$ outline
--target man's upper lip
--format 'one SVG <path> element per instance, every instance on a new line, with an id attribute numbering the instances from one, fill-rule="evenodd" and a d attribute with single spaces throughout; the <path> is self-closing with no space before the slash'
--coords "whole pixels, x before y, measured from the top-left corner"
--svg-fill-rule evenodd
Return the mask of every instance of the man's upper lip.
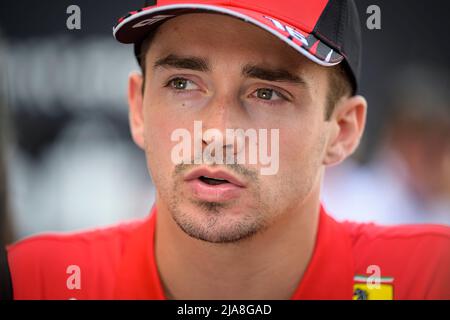
<path id="1" fill-rule="evenodd" d="M 207 168 L 199 168 L 193 170 L 186 175 L 184 179 L 186 181 L 193 180 L 203 176 L 210 177 L 208 178 L 224 179 L 231 183 L 241 187 L 245 187 L 245 183 L 240 180 L 240 179 L 229 173 L 221 169 L 217 170 L 211 170 Z"/>

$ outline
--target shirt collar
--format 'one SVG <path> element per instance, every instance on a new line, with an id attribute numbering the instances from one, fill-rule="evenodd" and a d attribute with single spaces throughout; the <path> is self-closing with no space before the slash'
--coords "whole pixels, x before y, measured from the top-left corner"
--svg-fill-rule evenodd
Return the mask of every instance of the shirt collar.
<path id="1" fill-rule="evenodd" d="M 148 218 L 140 225 L 134 231 L 130 239 L 126 243 L 121 263 L 118 270 L 115 297 L 118 299 L 133 299 L 162 300 L 166 299 L 164 293 L 162 285 L 157 268 L 156 263 L 154 245 L 154 241 L 157 213 L 156 207 L 154 205 Z"/>
<path id="2" fill-rule="evenodd" d="M 320 206 L 319 224 L 314 251 L 312 257 L 296 291 L 291 299 L 352 299 L 353 293 L 353 285 L 354 267 L 351 240 L 343 226 L 327 214 L 322 204 Z"/>

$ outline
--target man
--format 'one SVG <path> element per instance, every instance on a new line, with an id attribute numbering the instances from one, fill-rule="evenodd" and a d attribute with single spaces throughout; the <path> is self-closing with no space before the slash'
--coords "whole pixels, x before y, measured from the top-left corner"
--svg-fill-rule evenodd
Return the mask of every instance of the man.
<path id="1" fill-rule="evenodd" d="M 325 167 L 339 163 L 351 154 L 359 143 L 365 124 L 366 100 L 355 94 L 360 63 L 360 32 L 356 9 L 353 1 L 196 1 L 192 4 L 166 0 L 123 17 L 114 29 L 114 35 L 121 42 L 135 44 L 135 52 L 142 69 L 142 74 L 131 74 L 128 88 L 130 124 L 133 141 L 145 152 L 149 171 L 157 190 L 155 206 L 147 219 L 106 229 L 68 235 L 44 235 L 27 239 L 8 247 L 8 257 L 15 299 L 383 299 L 450 299 L 450 233 L 448 228 L 440 226 L 402 226 L 389 228 L 362 224 L 338 223 L 328 216 L 319 200 L 321 181 Z"/>

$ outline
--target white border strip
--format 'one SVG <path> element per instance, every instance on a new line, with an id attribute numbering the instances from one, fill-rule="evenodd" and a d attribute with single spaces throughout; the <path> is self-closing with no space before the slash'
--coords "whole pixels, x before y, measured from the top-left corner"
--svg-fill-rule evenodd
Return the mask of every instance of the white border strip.
<path id="1" fill-rule="evenodd" d="M 118 24 L 115 28 L 113 26 L 113 33 L 114 37 L 118 40 L 116 37 L 116 32 L 126 24 L 140 17 L 163 11 L 173 10 L 178 9 L 204 9 L 212 11 L 227 14 L 239 18 L 243 19 L 248 22 L 250 22 L 258 26 L 274 35 L 301 53 L 309 59 L 318 64 L 324 66 L 333 66 L 338 64 L 344 60 L 334 63 L 323 61 L 319 59 L 303 48 L 287 38 L 283 35 L 277 32 L 273 29 L 250 17 L 240 13 L 224 8 L 218 6 L 198 4 L 175 4 L 173 5 L 167 5 L 158 7 L 137 13 L 128 17 Z"/>
<path id="2" fill-rule="evenodd" d="M 394 279 L 393 277 L 383 277 L 375 278 L 377 277 L 373 277 L 371 278 L 376 279 L 380 281 L 380 283 L 393 283 Z M 357 275 L 355 276 L 354 277 L 354 281 L 357 282 L 367 282 L 368 279 L 372 277 L 368 276 Z"/>

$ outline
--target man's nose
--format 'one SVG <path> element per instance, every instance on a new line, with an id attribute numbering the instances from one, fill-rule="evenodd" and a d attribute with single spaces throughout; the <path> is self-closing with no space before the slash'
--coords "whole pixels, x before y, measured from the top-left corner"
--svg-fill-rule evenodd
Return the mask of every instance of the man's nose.
<path id="1" fill-rule="evenodd" d="M 204 109 L 204 113 L 202 115 L 202 119 L 205 129 L 214 128 L 222 131 L 228 128 L 233 128 L 240 125 L 240 122 L 245 118 L 245 113 L 242 107 L 239 95 L 238 90 L 233 88 L 225 88 L 215 92 Z"/>
<path id="2" fill-rule="evenodd" d="M 213 130 L 222 136 L 222 142 L 225 157 L 231 152 L 233 155 L 239 152 L 238 146 L 243 144 L 235 140 L 240 138 L 235 135 L 235 129 L 243 129 L 246 116 L 246 112 L 242 105 L 238 90 L 229 88 L 228 90 L 223 90 L 215 92 L 206 106 L 203 110 L 201 117 L 204 131 L 209 130 Z M 214 141 L 214 134 L 210 137 L 204 137 L 203 142 L 204 146 L 208 145 Z"/>

